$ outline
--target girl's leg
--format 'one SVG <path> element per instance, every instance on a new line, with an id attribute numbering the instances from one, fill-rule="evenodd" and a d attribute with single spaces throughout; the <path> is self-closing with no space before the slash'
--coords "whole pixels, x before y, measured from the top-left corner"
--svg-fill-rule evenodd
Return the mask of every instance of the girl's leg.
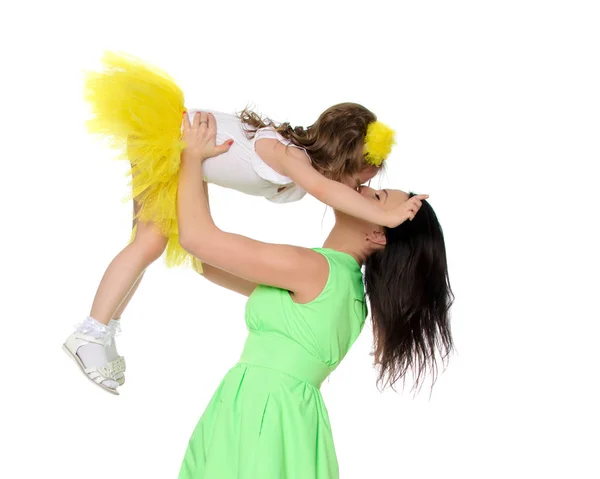
<path id="1" fill-rule="evenodd" d="M 149 265 L 161 256 L 166 246 L 167 240 L 152 223 L 138 223 L 134 240 L 115 257 L 107 269 L 96 294 L 90 315 L 67 340 L 65 347 L 91 379 L 109 391 L 116 393 L 116 389 L 124 380 L 124 364 L 118 355 L 114 338 L 115 330 L 109 324 L 110 319 L 114 317 L 118 318 L 127 305 L 137 288 L 145 270 Z M 106 376 L 102 371 L 114 364 L 118 370 L 112 369 L 117 374 Z M 134 219 L 140 206 L 134 203 Z"/>
<path id="2" fill-rule="evenodd" d="M 135 239 L 115 257 L 107 269 L 98 288 L 91 310 L 90 316 L 104 325 L 108 325 L 110 320 L 121 306 L 130 294 L 135 292 L 135 286 L 142 274 L 148 266 L 161 256 L 166 246 L 167 240 L 152 223 L 138 223 Z"/>
<path id="3" fill-rule="evenodd" d="M 120 320 L 124 311 L 127 307 L 132 298 L 137 290 L 142 279 L 146 271 L 143 271 L 127 294 L 126 296 L 112 316 L 112 320 L 116 321 Z M 133 205 L 133 213 L 132 228 L 135 229 L 137 222 L 136 218 L 140 210 L 140 204 L 134 200 Z"/>
<path id="4" fill-rule="evenodd" d="M 112 320 L 116 321 L 120 320 L 124 312 L 138 288 L 140 283 L 143 278 L 145 270 L 138 278 L 123 301 L 117 309 L 113 315 Z"/>
<path id="5" fill-rule="evenodd" d="M 113 330 L 109 333 L 113 336 L 111 342 L 106 347 L 105 352 L 107 361 L 114 361 L 120 358 L 117 348 L 115 336 L 120 332 L 120 320 L 123 313 L 137 289 L 145 273 L 143 272 L 134 284 L 124 300 L 114 314 L 108 326 L 109 330 Z M 123 385 L 125 381 L 124 371 L 116 375 L 116 380 L 119 386 Z"/>

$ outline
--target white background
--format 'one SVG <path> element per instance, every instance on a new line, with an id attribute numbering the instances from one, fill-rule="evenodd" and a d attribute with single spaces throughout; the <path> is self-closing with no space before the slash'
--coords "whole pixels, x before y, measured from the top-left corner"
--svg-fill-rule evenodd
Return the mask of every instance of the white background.
<path id="1" fill-rule="evenodd" d="M 398 131 L 398 141 L 380 185 L 429 193 L 445 232 L 451 280 L 456 296 L 452 325 L 458 352 L 434 388 L 414 398 L 408 393 L 378 392 L 371 363 L 371 324 L 322 390 L 332 421 L 342 478 L 598 478 L 598 332 L 598 179 L 600 103 L 598 3 L 590 1 L 294 1 L 101 1 L 5 2 L 0 11 L 2 159 L 1 182 L 1 421 L 0 478 L 175 478 L 190 434 L 222 376 L 236 362 L 244 340 L 243 298 L 206 282 L 189 270 L 167 270 L 161 261 L 152 266 L 125 316 L 118 349 L 128 360 L 127 383 L 116 398 L 89 384 L 59 348 L 74 324 L 85 318 L 104 269 L 129 238 L 131 206 L 120 201 L 127 193 L 124 167 L 85 136 L 81 69 L 96 66 L 104 49 L 119 49 L 147 59 L 173 74 L 186 93 L 188 106 L 234 112 L 249 103 L 278 120 L 307 126 L 327 107 L 340 101 L 360 101 Z M 213 187 L 211 198 L 215 219 L 222 228 L 264 240 L 310 246 L 320 246 L 332 223 L 332 214 L 311 198 L 284 207 Z"/>

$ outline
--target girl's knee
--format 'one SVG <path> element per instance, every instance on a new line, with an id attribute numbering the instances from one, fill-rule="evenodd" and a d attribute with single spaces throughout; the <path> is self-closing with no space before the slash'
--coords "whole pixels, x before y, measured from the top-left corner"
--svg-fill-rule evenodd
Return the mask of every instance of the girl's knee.
<path id="1" fill-rule="evenodd" d="M 150 262 L 152 262 L 159 258 L 165 250 L 167 242 L 167 238 L 165 237 L 157 231 L 142 231 L 138 230 L 135 238 L 133 242 L 134 247 L 139 250 L 142 255 Z"/>

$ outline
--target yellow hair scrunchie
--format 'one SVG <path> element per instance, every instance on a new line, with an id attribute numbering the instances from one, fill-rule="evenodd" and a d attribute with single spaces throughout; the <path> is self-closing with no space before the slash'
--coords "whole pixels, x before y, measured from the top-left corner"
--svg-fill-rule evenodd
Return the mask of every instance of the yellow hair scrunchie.
<path id="1" fill-rule="evenodd" d="M 379 167 L 387 157 L 391 151 L 392 147 L 395 143 L 395 131 L 379 121 L 374 121 L 368 125 L 365 140 L 364 149 L 365 161 L 369 164 Z"/>

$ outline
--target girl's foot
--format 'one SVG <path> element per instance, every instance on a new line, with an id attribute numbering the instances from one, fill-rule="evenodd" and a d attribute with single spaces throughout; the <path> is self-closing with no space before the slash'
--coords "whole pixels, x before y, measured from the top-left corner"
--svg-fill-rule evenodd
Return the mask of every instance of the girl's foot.
<path id="1" fill-rule="evenodd" d="M 77 327 L 76 331 L 64 342 L 63 349 L 78 365 L 90 380 L 110 393 L 118 395 L 117 387 L 124 382 L 125 361 L 123 357 L 117 355 L 113 337 L 118 333 L 118 324 L 106 326 L 89 317 Z"/>

